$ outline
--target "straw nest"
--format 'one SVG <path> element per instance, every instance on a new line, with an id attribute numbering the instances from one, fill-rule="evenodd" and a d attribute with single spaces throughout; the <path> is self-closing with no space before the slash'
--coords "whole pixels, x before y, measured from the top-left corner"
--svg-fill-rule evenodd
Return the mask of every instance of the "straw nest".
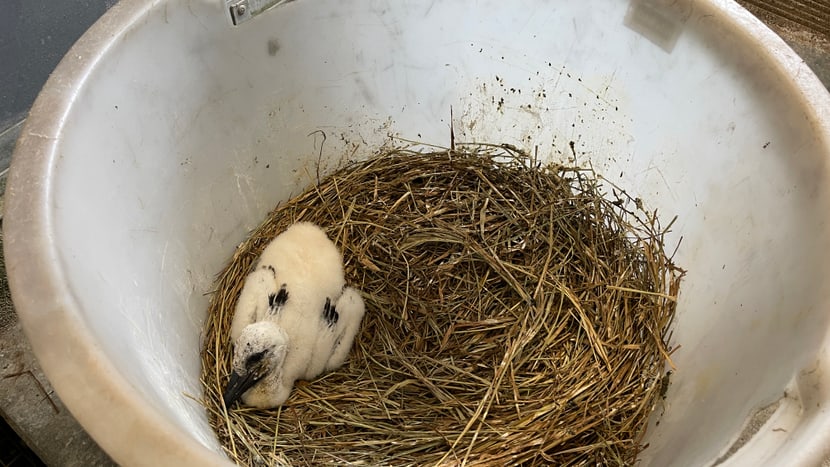
<path id="1" fill-rule="evenodd" d="M 309 191 L 277 207 L 238 249 L 218 280 L 210 305 L 203 356 L 204 402 L 214 429 L 230 457 L 240 464 L 489 465 L 576 465 L 580 464 L 627 465 L 636 462 L 648 419 L 666 387 L 665 364 L 670 361 L 669 335 L 682 271 L 665 255 L 664 234 L 655 214 L 643 211 L 641 203 L 616 188 L 606 197 L 592 170 L 541 165 L 535 159 L 508 146 L 477 145 L 426 153 L 398 149 L 337 171 Z M 228 334 L 234 306 L 247 272 L 268 242 L 291 224 L 303 220 L 322 225 L 344 253 L 347 282 L 363 290 L 368 312 L 346 365 L 311 382 L 299 382 L 284 407 L 267 411 L 236 407 L 225 410 L 221 395 L 229 374 L 232 346 Z"/>

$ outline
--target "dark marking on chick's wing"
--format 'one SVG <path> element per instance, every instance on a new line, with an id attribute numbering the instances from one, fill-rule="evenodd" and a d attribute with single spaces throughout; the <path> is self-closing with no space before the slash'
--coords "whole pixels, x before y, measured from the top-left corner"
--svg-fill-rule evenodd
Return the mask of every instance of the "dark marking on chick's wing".
<path id="1" fill-rule="evenodd" d="M 331 299 L 327 297 L 323 310 L 323 318 L 328 327 L 332 327 L 336 324 L 339 319 L 339 314 L 336 310 L 336 307 L 331 303 Z"/>
<path id="2" fill-rule="evenodd" d="M 276 271 L 274 267 L 272 265 L 268 264 L 269 265 L 264 265 L 259 268 L 264 269 L 265 269 L 270 271 L 275 278 L 276 276 Z"/>
<path id="3" fill-rule="evenodd" d="M 269 304 L 269 311 L 271 314 L 275 314 L 279 312 L 281 308 L 285 305 L 288 299 L 288 292 L 286 288 L 286 284 L 282 284 L 281 288 L 277 293 L 273 293 L 268 296 Z"/>

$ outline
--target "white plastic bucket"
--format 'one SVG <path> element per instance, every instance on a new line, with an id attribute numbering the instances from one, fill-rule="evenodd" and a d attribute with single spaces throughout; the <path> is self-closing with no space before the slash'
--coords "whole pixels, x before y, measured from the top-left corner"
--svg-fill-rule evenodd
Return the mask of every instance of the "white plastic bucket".
<path id="1" fill-rule="evenodd" d="M 682 240 L 675 261 L 687 269 L 674 334 L 676 371 L 659 425 L 651 426 L 642 460 L 649 465 L 704 465 L 724 455 L 756 409 L 780 400 L 775 413 L 752 440 L 725 461 L 730 465 L 814 465 L 827 456 L 830 433 L 827 330 L 830 272 L 827 267 L 830 135 L 830 96 L 800 59 L 763 25 L 736 4 L 725 0 L 440 1 L 295 0 L 235 26 L 222 0 L 122 0 L 70 50 L 37 99 L 18 144 L 7 191 L 5 230 L 6 258 L 15 305 L 46 373 L 73 414 L 118 463 L 134 465 L 208 465 L 226 462 L 199 403 L 186 395 L 200 396 L 199 342 L 212 280 L 238 244 L 275 204 L 313 183 L 319 156 L 325 173 L 350 155 L 365 157 L 395 136 L 437 144 L 449 143 L 450 107 L 457 140 L 514 144 L 565 160 L 573 140 L 579 159 L 669 217 L 679 215 L 669 244 Z"/>

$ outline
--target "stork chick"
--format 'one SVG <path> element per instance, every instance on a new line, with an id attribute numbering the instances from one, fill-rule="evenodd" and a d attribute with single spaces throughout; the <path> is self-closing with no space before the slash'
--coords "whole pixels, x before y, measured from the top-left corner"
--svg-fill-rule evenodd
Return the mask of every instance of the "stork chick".
<path id="1" fill-rule="evenodd" d="M 356 289 L 345 287 L 342 256 L 334 244 L 319 227 L 310 223 L 296 223 L 278 236 L 265 248 L 254 269 L 246 279 L 237 304 L 231 327 L 231 337 L 235 343 L 231 377 L 224 394 L 224 402 L 227 407 L 240 398 L 245 405 L 261 408 L 271 408 L 284 404 L 298 378 L 308 380 L 339 367 L 345 362 L 365 312 L 364 302 Z"/>

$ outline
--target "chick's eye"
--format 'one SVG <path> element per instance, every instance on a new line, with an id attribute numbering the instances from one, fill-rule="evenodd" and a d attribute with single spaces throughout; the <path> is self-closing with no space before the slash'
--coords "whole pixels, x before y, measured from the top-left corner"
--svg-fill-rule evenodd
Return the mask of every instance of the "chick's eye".
<path id="1" fill-rule="evenodd" d="M 267 351 L 263 350 L 263 351 L 258 352 L 249 356 L 246 361 L 246 366 L 249 366 L 254 365 L 258 363 L 262 360 L 265 355 Z"/>

